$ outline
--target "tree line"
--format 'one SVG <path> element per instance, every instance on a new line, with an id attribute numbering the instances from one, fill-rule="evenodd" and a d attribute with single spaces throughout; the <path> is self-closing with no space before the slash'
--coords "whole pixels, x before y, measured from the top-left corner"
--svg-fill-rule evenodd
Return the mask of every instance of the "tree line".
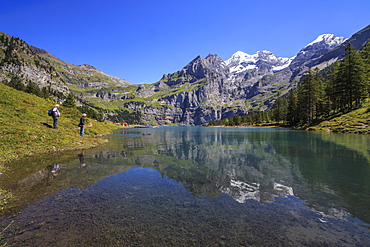
<path id="1" fill-rule="evenodd" d="M 278 97 L 271 109 L 263 112 L 252 112 L 245 116 L 235 116 L 231 118 L 214 121 L 208 125 L 240 125 L 244 124 L 251 125 L 274 122 L 289 125 L 289 126 L 301 128 L 316 124 L 333 116 L 344 114 L 354 110 L 360 108 L 363 104 L 370 96 L 370 42 L 363 46 L 361 50 L 357 51 L 349 42 L 346 47 L 345 52 L 341 59 L 329 67 L 321 70 L 309 68 L 307 72 L 305 72 L 302 80 L 298 87 L 290 90 L 287 94 Z"/>

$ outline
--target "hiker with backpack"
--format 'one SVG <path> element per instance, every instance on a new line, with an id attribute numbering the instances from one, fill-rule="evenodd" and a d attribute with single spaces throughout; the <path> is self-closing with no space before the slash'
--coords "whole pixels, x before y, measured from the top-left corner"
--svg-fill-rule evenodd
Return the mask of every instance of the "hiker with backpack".
<path id="1" fill-rule="evenodd" d="M 58 109 L 59 107 L 59 105 L 57 104 L 53 107 L 55 108 L 50 109 L 48 115 L 51 116 L 52 116 L 53 120 L 53 128 L 56 129 L 57 129 L 58 125 L 58 118 L 60 117 L 60 113 Z"/>

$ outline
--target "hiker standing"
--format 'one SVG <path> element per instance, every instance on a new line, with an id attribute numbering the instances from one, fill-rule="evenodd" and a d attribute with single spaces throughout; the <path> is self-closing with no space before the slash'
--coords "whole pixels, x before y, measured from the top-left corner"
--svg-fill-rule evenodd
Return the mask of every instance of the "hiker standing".
<path id="1" fill-rule="evenodd" d="M 53 128 L 56 129 L 57 129 L 58 125 L 58 118 L 60 117 L 60 113 L 58 109 L 59 107 L 59 106 L 57 103 L 52 110 L 53 124 Z"/>
<path id="2" fill-rule="evenodd" d="M 85 119 L 86 115 L 87 114 L 83 113 L 81 119 L 80 117 L 80 122 L 78 126 L 80 127 L 80 136 L 83 137 L 84 135 L 85 123 Z"/>

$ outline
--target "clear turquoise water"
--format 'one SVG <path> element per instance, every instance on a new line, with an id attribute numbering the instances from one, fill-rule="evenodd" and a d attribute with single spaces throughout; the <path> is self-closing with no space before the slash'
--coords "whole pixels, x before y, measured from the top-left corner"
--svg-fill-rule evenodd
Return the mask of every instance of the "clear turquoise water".
<path id="1" fill-rule="evenodd" d="M 28 162 L 27 171 L 19 175 L 25 168 L 24 162 L 15 165 L 20 168 L 6 178 L 1 176 L 1 187 L 27 199 L 9 205 L 0 221 L 1 237 L 0 244 L 12 246 L 369 246 L 370 240 L 370 155 L 369 136 L 314 133 L 281 129 L 175 127 L 161 127 L 157 128 L 118 130 L 109 137 L 110 141 L 108 145 L 80 153 L 63 154 L 52 159 L 42 157 Z M 59 164 L 57 171 L 52 173 L 55 163 Z"/>

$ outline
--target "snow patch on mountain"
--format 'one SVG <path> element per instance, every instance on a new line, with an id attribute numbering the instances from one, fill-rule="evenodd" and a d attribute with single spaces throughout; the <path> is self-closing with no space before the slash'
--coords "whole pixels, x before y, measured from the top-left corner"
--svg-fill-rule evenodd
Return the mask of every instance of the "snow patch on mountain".
<path id="1" fill-rule="evenodd" d="M 291 61 L 292 60 L 288 60 L 290 61 L 280 66 L 273 66 L 273 70 L 274 72 L 283 70 L 284 69 L 288 67 Z"/>
<path id="2" fill-rule="evenodd" d="M 263 62 L 269 63 L 272 67 L 272 71 L 278 71 L 283 69 L 289 66 L 289 65 L 292 60 L 291 58 L 286 58 L 278 57 L 269 51 L 263 50 L 251 55 L 241 51 L 238 51 L 232 55 L 229 59 L 225 61 L 225 65 L 229 67 L 229 72 L 238 74 L 244 72 L 248 70 L 252 70 L 259 69 L 259 65 Z"/>
<path id="3" fill-rule="evenodd" d="M 250 55 L 241 51 L 238 51 L 232 55 L 232 57 L 225 61 L 226 66 L 228 66 L 231 73 L 235 73 L 233 72 L 239 73 L 243 71 L 256 68 L 256 64 L 257 60 L 255 55 Z"/>

